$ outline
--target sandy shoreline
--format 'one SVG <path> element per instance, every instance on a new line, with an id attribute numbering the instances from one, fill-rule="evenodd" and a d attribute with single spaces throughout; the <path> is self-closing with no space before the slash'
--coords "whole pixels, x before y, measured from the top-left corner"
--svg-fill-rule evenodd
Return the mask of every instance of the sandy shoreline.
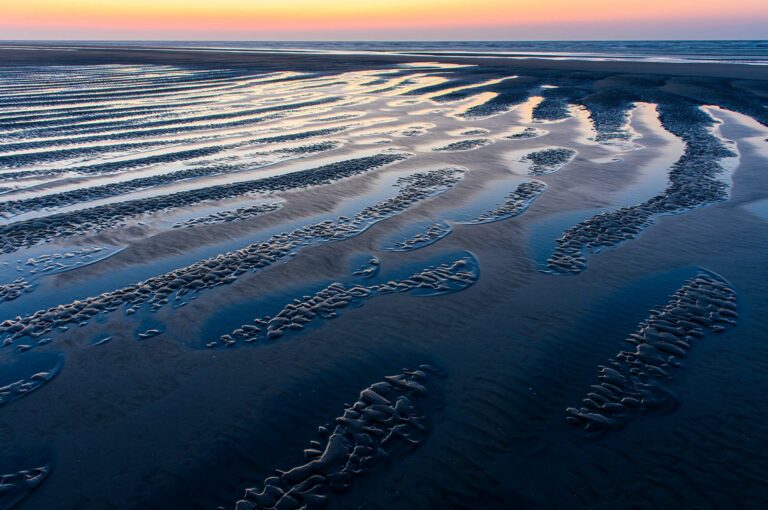
<path id="1" fill-rule="evenodd" d="M 760 213 L 767 195 L 768 71 L 764 66 L 420 57 L 264 54 L 182 50 L 1 48 L 0 130 L 0 212 L 0 368 L 0 471 L 20 509 L 75 508 L 79 510 L 169 508 L 331 508 L 583 508 L 767 506 L 768 402 L 762 398 L 766 365 L 768 213 Z M 477 68 L 398 66 L 427 61 L 479 64 Z"/>
<path id="2" fill-rule="evenodd" d="M 264 52 L 253 53 L 209 50 L 201 51 L 175 48 L 171 50 L 160 47 L 149 49 L 145 47 L 126 48 L 82 47 L 67 49 L 39 44 L 29 45 L 28 49 L 4 48 L 0 45 L 0 62 L 6 66 L 45 65 L 149 64 L 160 65 L 225 66 L 244 67 L 262 70 L 332 72 L 350 70 L 383 68 L 397 63 L 422 62 L 426 60 L 459 64 L 480 65 L 502 72 L 559 72 L 586 71 L 604 73 L 622 73 L 687 76 L 698 76 L 763 80 L 768 78 L 768 66 L 737 64 L 700 63 L 664 63 L 536 59 L 514 60 L 499 58 L 477 58 L 431 54 L 421 56 L 379 55 L 340 55 L 272 53 Z M 13 46 L 23 46 L 15 42 Z"/>

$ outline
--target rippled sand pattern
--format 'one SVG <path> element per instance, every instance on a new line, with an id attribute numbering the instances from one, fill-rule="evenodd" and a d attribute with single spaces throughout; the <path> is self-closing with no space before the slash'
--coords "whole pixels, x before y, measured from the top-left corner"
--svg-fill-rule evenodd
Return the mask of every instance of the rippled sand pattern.
<path id="1" fill-rule="evenodd" d="M 173 53 L 158 52 L 167 63 L 0 66 L 0 474 L 0 509 L 79 508 L 347 509 L 352 508 L 767 508 L 768 405 L 762 397 L 768 348 L 762 340 L 768 324 L 768 223 L 757 207 L 768 194 L 766 81 L 594 70 L 542 69 L 492 59 L 465 64 L 461 57 L 356 58 L 318 70 L 315 56 L 285 55 L 285 64 L 173 64 Z"/>
<path id="2" fill-rule="evenodd" d="M 278 470 L 279 475 L 265 479 L 262 490 L 247 488 L 245 498 L 237 502 L 236 509 L 241 510 L 276 508 L 304 508 L 309 509 L 324 508 L 328 499 L 333 493 L 347 490 L 354 479 L 375 468 L 384 461 L 418 446 L 427 436 L 427 409 L 419 409 L 428 395 L 427 384 L 428 373 L 434 378 L 434 368 L 428 365 L 421 365 L 418 370 L 406 370 L 400 374 L 386 377 L 384 381 L 378 382 L 360 392 L 359 400 L 345 409 L 343 415 L 336 419 L 337 425 L 332 429 L 328 426 L 319 426 L 319 432 L 326 438 L 324 446 L 316 442 L 323 450 L 314 448 L 314 444 L 303 452 L 309 463 L 284 471 Z"/>
<path id="3" fill-rule="evenodd" d="M 635 347 L 634 350 L 622 351 L 606 365 L 600 366 L 600 384 L 582 400 L 585 406 L 580 409 L 568 408 L 568 421 L 575 425 L 583 425 L 587 431 L 594 432 L 617 426 L 634 414 L 668 406 L 673 398 L 665 387 L 664 381 L 671 378 L 671 371 L 680 365 L 693 343 L 704 337 L 704 331 L 723 332 L 728 325 L 736 325 L 737 313 L 735 291 L 717 275 L 703 273 L 688 282 L 674 294 L 670 302 L 660 311 L 656 312 L 640 326 L 639 331 L 628 336 L 626 343 Z"/>

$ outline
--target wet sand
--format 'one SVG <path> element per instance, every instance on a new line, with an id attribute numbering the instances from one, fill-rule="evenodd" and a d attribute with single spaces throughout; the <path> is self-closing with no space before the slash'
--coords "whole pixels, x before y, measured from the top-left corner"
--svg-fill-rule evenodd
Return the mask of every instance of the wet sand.
<path id="1" fill-rule="evenodd" d="M 1 508 L 37 509 L 260 508 L 759 508 L 768 505 L 768 403 L 765 399 L 768 219 L 761 208 L 768 194 L 767 78 L 762 65 L 668 64 L 422 57 L 259 54 L 133 49 L 1 49 L 0 88 L 0 266 L 0 440 Z"/>
<path id="2" fill-rule="evenodd" d="M 90 47 L 86 45 L 74 49 L 58 47 L 54 45 L 27 45 L 14 43 L 12 47 L 0 47 L 0 57 L 5 65 L 73 65 L 118 64 L 129 65 L 142 64 L 159 65 L 248 66 L 266 70 L 285 71 L 339 71 L 353 69 L 379 68 L 402 62 L 442 61 L 454 64 L 476 64 L 478 60 L 468 57 L 442 57 L 438 54 L 426 53 L 422 56 L 356 55 L 351 58 L 347 55 L 309 55 L 261 52 L 256 53 L 182 50 L 158 47 L 154 49 L 138 48 Z M 768 72 L 763 66 L 739 64 L 695 63 L 615 62 L 569 60 L 531 59 L 510 61 L 501 59 L 483 58 L 483 64 L 489 66 L 501 66 L 512 69 L 580 71 L 618 73 L 659 74 L 666 75 L 719 77 L 745 79 L 766 79 Z"/>

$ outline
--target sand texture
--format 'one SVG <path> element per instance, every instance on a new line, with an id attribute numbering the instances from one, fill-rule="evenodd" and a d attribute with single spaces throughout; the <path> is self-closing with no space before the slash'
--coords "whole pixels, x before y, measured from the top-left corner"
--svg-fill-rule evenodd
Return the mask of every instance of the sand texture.
<path id="1" fill-rule="evenodd" d="M 768 308 L 768 65 L 484 58 L 454 54 L 306 54 L 121 47 L 0 46 L 0 49 L 0 510 L 205 509 L 533 509 L 768 508 L 768 402 L 766 395 Z"/>

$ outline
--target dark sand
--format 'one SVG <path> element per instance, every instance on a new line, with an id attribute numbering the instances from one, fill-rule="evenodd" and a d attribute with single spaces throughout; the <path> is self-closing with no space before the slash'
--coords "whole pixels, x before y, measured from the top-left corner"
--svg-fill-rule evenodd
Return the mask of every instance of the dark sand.
<path id="1" fill-rule="evenodd" d="M 116 48 L 85 44 L 76 48 L 62 48 L 52 44 L 33 44 L 13 43 L 13 46 L 26 48 L 0 48 L 0 62 L 8 66 L 41 65 L 93 65 L 97 64 L 148 65 L 175 65 L 244 67 L 276 71 L 343 71 L 353 69 L 374 69 L 388 67 L 394 63 L 434 61 L 476 65 L 479 61 L 470 57 L 443 56 L 426 52 L 421 56 L 362 55 L 309 55 L 282 53 L 246 52 L 157 48 Z M 768 69 L 760 65 L 707 63 L 703 64 L 565 60 L 535 59 L 515 60 L 482 58 L 483 66 L 505 72 L 524 70 L 536 72 L 545 71 L 578 71 L 614 73 L 653 74 L 678 76 L 713 77 L 762 80 L 768 78 Z"/>
<path id="2" fill-rule="evenodd" d="M 766 66 L 481 59 L 446 57 L 307 55 L 104 48 L 66 49 L 0 49 L 0 183 L 0 252 L 0 444 L 0 508 L 39 509 L 506 508 L 768 508 L 768 405 L 767 398 L 768 244 L 768 70 Z M 419 67 L 424 61 L 477 64 L 466 68 Z"/>

